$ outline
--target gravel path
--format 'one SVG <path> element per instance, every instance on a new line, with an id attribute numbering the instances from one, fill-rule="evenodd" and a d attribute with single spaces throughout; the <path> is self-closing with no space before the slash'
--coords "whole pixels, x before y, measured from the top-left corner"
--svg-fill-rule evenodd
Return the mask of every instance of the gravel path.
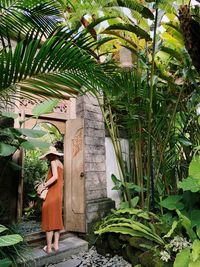
<path id="1" fill-rule="evenodd" d="M 111 257 L 108 253 L 105 257 L 97 253 L 96 249 L 93 247 L 86 252 L 82 252 L 76 255 L 71 256 L 71 259 L 55 264 L 47 265 L 53 267 L 57 267 L 105 267 L 131 267 L 131 264 L 127 262 L 121 257 L 116 255 L 117 256 Z"/>

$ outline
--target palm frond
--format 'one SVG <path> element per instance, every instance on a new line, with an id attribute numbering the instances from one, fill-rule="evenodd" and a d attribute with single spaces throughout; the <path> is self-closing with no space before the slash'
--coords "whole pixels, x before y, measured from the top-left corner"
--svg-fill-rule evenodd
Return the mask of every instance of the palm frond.
<path id="1" fill-rule="evenodd" d="M 0 35 L 2 42 L 4 48 L 8 46 L 12 39 L 16 40 L 22 39 L 26 36 L 28 32 L 35 32 L 40 31 L 41 35 L 45 35 L 50 34 L 55 27 L 58 23 L 58 18 L 60 14 L 55 1 L 49 1 L 45 0 L 37 1 L 39 0 L 27 1 L 21 1 L 5 0 L 0 2 L 0 8 L 1 12 L 0 17 Z"/>
<path id="2" fill-rule="evenodd" d="M 113 30 L 121 30 L 131 32 L 137 35 L 138 38 L 144 39 L 148 41 L 152 40 L 151 39 L 150 35 L 145 31 L 143 29 L 136 25 L 126 24 L 119 23 L 117 24 L 110 25 L 107 29 L 106 27 L 106 31 Z"/>
<path id="3" fill-rule="evenodd" d="M 1 68 L 0 79 L 0 95 L 2 96 L 12 92 L 15 93 L 16 89 L 12 86 L 16 84 L 20 85 L 22 91 L 42 95 L 54 95 L 61 96 L 61 93 L 75 94 L 77 92 L 82 92 L 89 89 L 92 91 L 106 85 L 107 78 L 100 66 L 91 56 L 82 49 L 81 49 L 72 42 L 61 38 L 61 36 L 55 36 L 48 39 L 41 45 L 38 39 L 27 43 L 22 41 L 17 44 L 14 50 L 14 52 L 10 47 L 6 53 L 5 48 L 0 55 L 0 64 Z"/>
<path id="4" fill-rule="evenodd" d="M 127 0 L 119 0 L 115 1 L 108 1 L 108 2 L 107 6 L 112 7 L 112 6 L 116 6 L 125 7 L 133 10 L 139 13 L 145 18 L 152 19 L 152 20 L 154 19 L 154 15 L 153 14 L 148 8 L 141 4 L 137 1 Z"/>

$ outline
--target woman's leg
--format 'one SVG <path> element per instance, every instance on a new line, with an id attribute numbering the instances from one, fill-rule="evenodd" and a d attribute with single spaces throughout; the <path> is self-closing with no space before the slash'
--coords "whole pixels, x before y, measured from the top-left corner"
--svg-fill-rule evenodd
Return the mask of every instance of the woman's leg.
<path id="1" fill-rule="evenodd" d="M 47 249 L 47 253 L 53 252 L 52 251 L 52 240 L 54 232 L 52 231 L 48 231 L 47 233 L 46 231 L 46 235 L 47 247 L 46 251 Z"/>
<path id="2" fill-rule="evenodd" d="M 53 247 L 54 245 L 54 249 L 56 252 L 59 248 L 59 245 L 60 231 L 58 230 L 59 231 L 54 231 L 54 244 Z"/>

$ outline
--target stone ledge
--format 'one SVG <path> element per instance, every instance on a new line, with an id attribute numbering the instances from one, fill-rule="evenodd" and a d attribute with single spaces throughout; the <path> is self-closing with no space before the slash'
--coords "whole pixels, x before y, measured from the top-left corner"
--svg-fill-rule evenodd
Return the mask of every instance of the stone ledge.
<path id="1" fill-rule="evenodd" d="M 79 238 L 75 236 L 73 237 L 69 237 L 61 241 L 60 242 L 60 247 L 59 252 L 55 253 L 47 254 L 42 250 L 43 246 L 38 247 L 34 248 L 30 248 L 30 252 L 24 253 L 23 258 L 27 260 L 24 262 L 18 261 L 17 266 L 20 267 L 30 266 L 33 267 L 40 267 L 44 266 L 48 264 L 54 264 L 62 261 L 65 259 L 69 259 L 71 255 L 77 254 L 80 252 L 87 251 L 88 249 L 88 242 Z"/>

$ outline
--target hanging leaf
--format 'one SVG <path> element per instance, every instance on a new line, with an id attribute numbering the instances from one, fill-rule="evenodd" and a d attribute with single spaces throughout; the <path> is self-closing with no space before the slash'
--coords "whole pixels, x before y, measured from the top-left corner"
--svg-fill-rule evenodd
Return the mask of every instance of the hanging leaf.
<path id="1" fill-rule="evenodd" d="M 105 31 L 114 30 L 119 30 L 128 31 L 133 33 L 137 35 L 138 37 L 139 38 L 144 39 L 148 41 L 152 40 L 151 39 L 150 35 L 145 31 L 138 26 L 136 25 L 127 24 L 117 23 L 119 24 L 110 25 L 107 29 L 106 27 Z"/>
<path id="2" fill-rule="evenodd" d="M 14 153 L 17 149 L 16 147 L 8 144 L 6 144 L 2 142 L 0 142 L 0 156 L 4 157 L 9 156 L 13 154 L 14 154 Z"/>
<path id="3" fill-rule="evenodd" d="M 34 139 L 29 139 L 26 141 L 21 143 L 21 146 L 25 149 L 29 150 L 33 150 L 37 148 L 42 149 L 48 149 L 50 145 L 50 143 L 47 143 L 43 141 L 39 141 Z"/>
<path id="4" fill-rule="evenodd" d="M 44 114 L 52 113 L 55 107 L 58 105 L 59 101 L 58 99 L 49 99 L 51 100 L 46 100 L 39 104 L 35 106 L 32 110 L 33 115 L 38 118 L 40 116 Z"/>
<path id="5" fill-rule="evenodd" d="M 17 129 L 21 134 L 26 136 L 29 137 L 34 138 L 38 138 L 42 137 L 47 133 L 44 131 L 31 129 L 27 129 L 22 128 L 18 129 Z"/>

